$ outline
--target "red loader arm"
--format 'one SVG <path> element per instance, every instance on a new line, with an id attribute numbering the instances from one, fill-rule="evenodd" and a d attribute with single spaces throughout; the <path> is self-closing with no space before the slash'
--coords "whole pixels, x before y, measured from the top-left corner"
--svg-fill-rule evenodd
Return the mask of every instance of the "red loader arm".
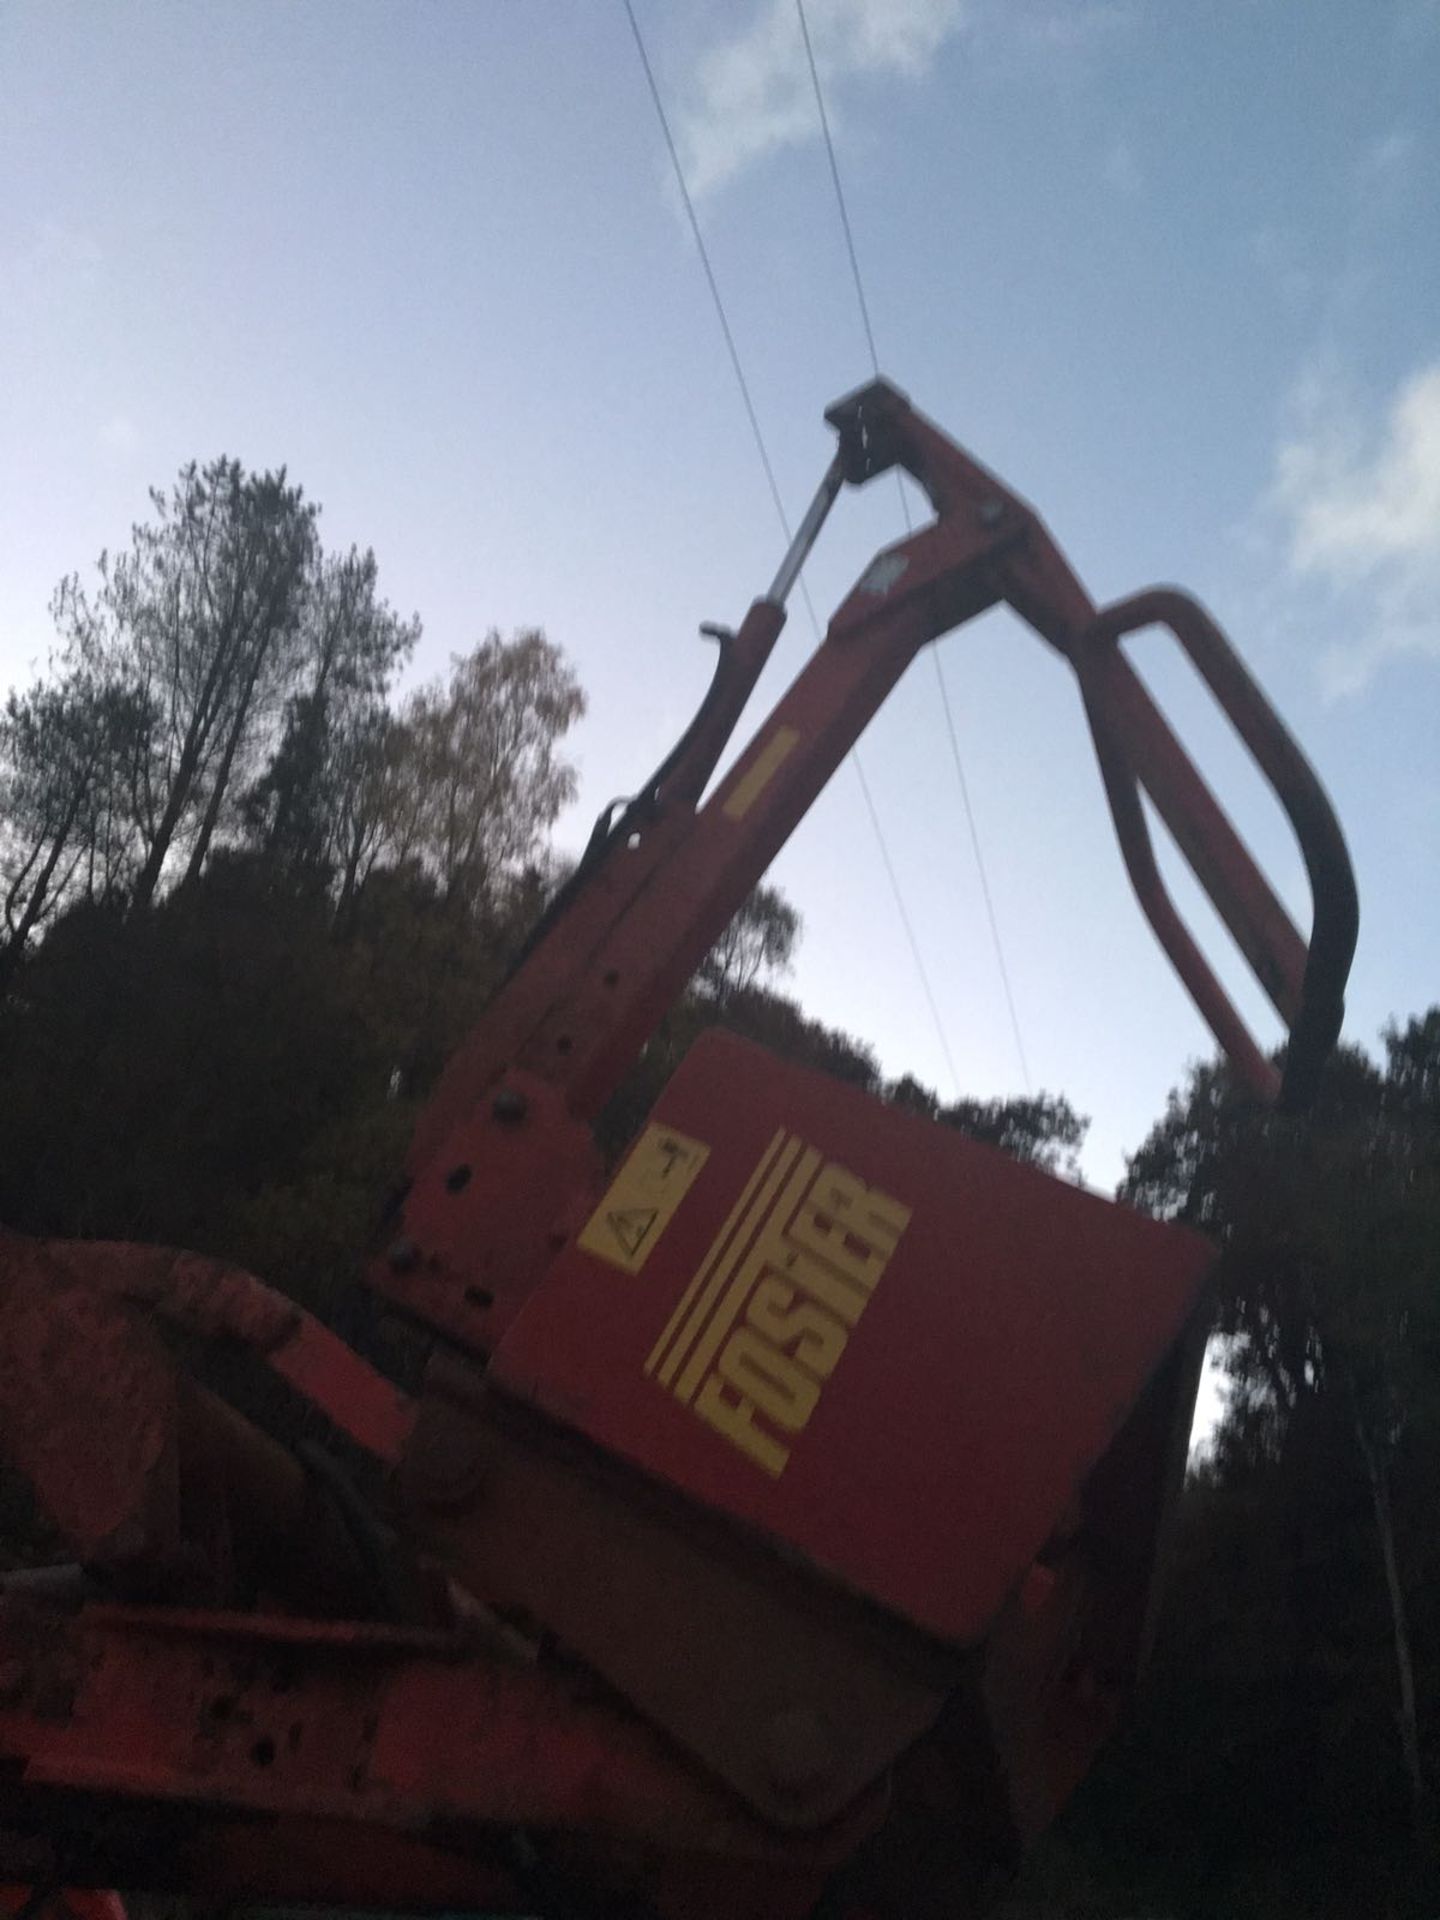
<path id="1" fill-rule="evenodd" d="M 1125 859 L 1146 914 L 1243 1080 L 1259 1098 L 1304 1104 L 1338 1031 L 1357 910 L 1340 830 L 1308 766 L 1207 615 L 1181 594 L 1158 591 L 1099 614 L 1033 511 L 880 382 L 830 409 L 840 449 L 771 590 L 722 643 L 713 685 L 685 736 L 635 799 L 606 817 L 525 955 L 443 1077 L 420 1123 L 368 1283 L 428 1359 L 408 1394 L 251 1277 L 144 1248 L 3 1243 L 0 1440 L 73 1546 L 74 1569 L 9 1581 L 0 1608 L 0 1871 L 37 1883 L 148 1885 L 361 1904 L 575 1911 L 605 1900 L 668 1914 L 809 1912 L 828 1882 L 841 1911 L 955 1912 L 1053 1816 L 1112 1723 L 1144 1655 L 1163 1520 L 1179 1479 L 1202 1340 L 1208 1246 L 726 1037 L 706 1036 L 683 1063 L 620 1167 L 607 1177 L 593 1125 L 660 1019 L 920 648 L 1004 599 L 1075 669 Z M 1308 948 L 1131 669 L 1119 642 L 1154 623 L 1171 627 L 1262 767 L 1296 828 L 1315 894 Z M 898 465 L 925 488 L 937 517 L 867 567 L 809 663 L 703 806 L 699 803 L 784 621 L 784 600 L 839 490 Z M 1141 792 L 1165 821 L 1291 1032 L 1282 1081 L 1254 1045 L 1167 898 L 1149 846 Z M 173 1356 L 166 1325 L 209 1334 L 293 1436 L 300 1408 L 335 1444 L 287 1444 L 196 1383 Z"/>

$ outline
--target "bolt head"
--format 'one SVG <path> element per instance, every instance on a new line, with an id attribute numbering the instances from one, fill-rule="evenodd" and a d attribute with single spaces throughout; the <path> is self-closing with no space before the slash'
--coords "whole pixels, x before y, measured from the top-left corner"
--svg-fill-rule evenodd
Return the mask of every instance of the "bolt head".
<path id="1" fill-rule="evenodd" d="M 1005 516 L 1005 502 L 997 497 L 991 497 L 982 502 L 977 511 L 977 516 L 981 525 L 987 528 L 995 528 Z"/>
<path id="2" fill-rule="evenodd" d="M 528 1102 L 524 1093 L 517 1089 L 503 1086 L 496 1094 L 492 1102 L 492 1114 L 499 1121 L 511 1124 L 517 1123 L 524 1118 L 528 1110 Z"/>
<path id="3" fill-rule="evenodd" d="M 419 1248 L 413 1239 L 403 1236 L 394 1241 L 388 1249 L 387 1258 L 390 1268 L 398 1274 L 413 1270 L 419 1262 L 420 1256 Z"/>

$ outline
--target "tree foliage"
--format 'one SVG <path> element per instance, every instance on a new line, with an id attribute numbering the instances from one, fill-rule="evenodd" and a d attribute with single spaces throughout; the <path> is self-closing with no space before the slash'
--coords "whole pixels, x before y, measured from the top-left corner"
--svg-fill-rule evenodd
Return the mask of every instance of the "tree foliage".
<path id="1" fill-rule="evenodd" d="M 125 830 L 118 803 L 126 771 L 147 723 L 143 705 L 123 682 L 109 681 L 83 662 L 74 665 L 60 678 L 8 696 L 0 721 L 0 887 L 3 891 L 4 935 L 0 950 L 0 996 L 11 981 L 33 936 L 78 892 L 91 901 L 110 901 L 124 881 Z"/>
<path id="2" fill-rule="evenodd" d="M 0 730 L 6 941 L 0 957 L 0 994 L 12 983 L 36 935 L 69 904 L 123 901 L 131 915 L 147 914 L 175 885 L 192 889 L 221 850 L 263 847 L 276 887 L 350 893 L 379 854 L 374 801 L 392 718 L 389 701 L 395 675 L 419 639 L 419 621 L 402 619 L 381 596 L 373 551 L 325 554 L 318 532 L 319 510 L 281 470 L 256 474 L 225 457 L 184 467 L 170 491 L 151 490 L 152 518 L 134 527 L 126 550 L 100 556 L 93 585 L 68 575 L 53 597 L 58 653 L 51 675 L 9 701 Z"/>
<path id="3" fill-rule="evenodd" d="M 408 658 L 419 637 L 419 620 L 402 621 L 378 593 L 378 568 L 373 552 L 352 548 L 342 556 L 317 556 L 301 611 L 301 667 L 297 684 L 286 704 L 282 731 L 269 763 L 241 800 L 246 828 L 292 885 L 329 887 L 339 875 L 352 891 L 360 855 L 353 852 L 348 825 L 364 807 L 370 755 L 385 731 L 388 715 L 387 696 L 395 671 Z"/>
<path id="4" fill-rule="evenodd" d="M 305 580 L 316 548 L 316 510 L 281 471 L 253 475 L 223 456 L 202 468 L 191 462 L 168 493 L 152 490 L 153 521 L 134 527 L 128 551 L 99 560 L 99 585 L 91 595 L 71 576 L 58 589 L 54 611 L 66 651 L 105 658 L 112 672 L 132 686 L 148 723 L 130 766 L 129 809 L 139 855 L 130 895 L 140 910 L 152 902 L 171 863 L 178 860 L 188 881 L 199 877 L 237 776 L 247 768 L 295 669 Z"/>
<path id="5" fill-rule="evenodd" d="M 1388 1033 L 1383 1068 L 1352 1048 L 1335 1056 L 1315 1114 L 1298 1121 L 1254 1110 L 1218 1066 L 1199 1068 L 1131 1162 L 1125 1192 L 1150 1210 L 1199 1224 L 1221 1244 L 1215 1307 L 1230 1374 L 1229 1409 L 1191 1499 L 1189 1520 L 1201 1546 L 1238 1542 L 1231 1602 L 1229 1649 L 1205 1648 L 1203 1662 L 1178 1674 L 1190 1686 L 1203 1674 L 1232 1702 L 1231 1759 L 1254 1774 L 1257 1803 L 1273 1806 L 1284 1767 L 1289 1843 L 1312 1845 L 1337 1823 L 1395 1836 L 1407 1827 L 1422 1862 L 1433 1860 L 1434 1789 L 1440 1752 L 1440 1611 L 1435 1600 L 1440 1547 L 1432 1490 L 1440 1470 L 1440 1136 L 1433 1094 L 1440 1083 L 1440 1016 L 1434 1011 Z"/>
<path id="6" fill-rule="evenodd" d="M 724 1008 L 762 981 L 788 970 L 801 933 L 801 916 L 778 889 L 762 883 L 754 888 L 701 965 L 697 982 Z"/>
<path id="7" fill-rule="evenodd" d="M 466 655 L 454 656 L 450 679 L 422 689 L 407 702 L 390 752 L 387 802 L 396 857 L 417 859 L 448 902 L 473 908 L 490 897 L 500 877 L 533 859 L 562 808 L 575 794 L 574 770 L 557 752 L 557 742 L 584 713 L 585 697 L 561 653 L 539 630 L 529 629 L 506 641 L 494 630 Z"/>
<path id="8" fill-rule="evenodd" d="M 997 1148 L 1022 1161 L 1050 1171 L 1078 1178 L 1080 1153 L 1090 1121 L 1077 1113 L 1065 1097 L 1046 1093 L 981 1100 L 965 1096 L 946 1106 L 935 1093 L 907 1074 L 891 1086 L 887 1093 L 894 1103 Z"/>

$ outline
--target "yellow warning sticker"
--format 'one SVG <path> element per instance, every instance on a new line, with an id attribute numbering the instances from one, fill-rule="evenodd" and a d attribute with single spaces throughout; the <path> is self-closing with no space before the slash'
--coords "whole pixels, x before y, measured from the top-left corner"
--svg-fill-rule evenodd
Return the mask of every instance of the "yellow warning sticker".
<path id="1" fill-rule="evenodd" d="M 578 1244 L 584 1251 L 628 1273 L 638 1274 L 710 1154 L 707 1145 L 661 1125 L 651 1124 L 639 1138 L 593 1216 L 579 1236 Z"/>

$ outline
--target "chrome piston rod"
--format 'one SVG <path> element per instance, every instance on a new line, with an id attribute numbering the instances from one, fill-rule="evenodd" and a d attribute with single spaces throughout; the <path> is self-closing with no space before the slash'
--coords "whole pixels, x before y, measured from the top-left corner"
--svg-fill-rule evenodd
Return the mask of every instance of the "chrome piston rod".
<path id="1" fill-rule="evenodd" d="M 837 453 L 793 538 L 766 597 L 772 603 L 784 605 L 844 483 L 844 472 L 841 458 Z"/>

